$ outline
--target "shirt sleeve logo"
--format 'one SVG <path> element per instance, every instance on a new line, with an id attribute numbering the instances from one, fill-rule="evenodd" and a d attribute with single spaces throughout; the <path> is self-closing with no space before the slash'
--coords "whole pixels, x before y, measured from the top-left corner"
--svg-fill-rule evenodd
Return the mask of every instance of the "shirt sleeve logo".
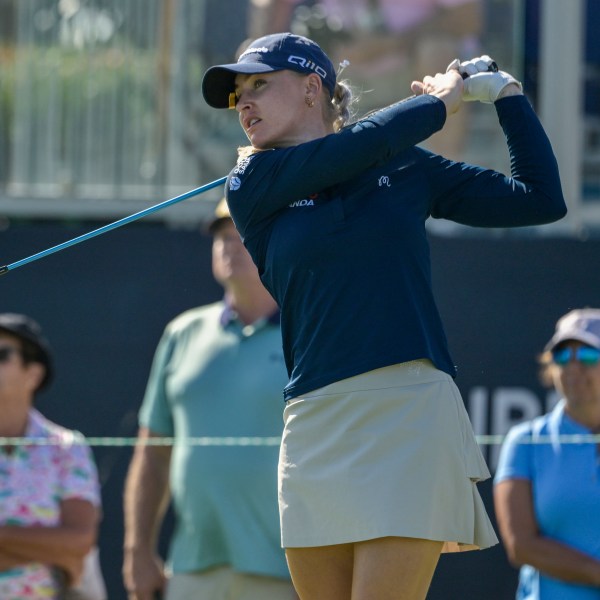
<path id="1" fill-rule="evenodd" d="M 233 178 L 232 176 L 229 182 L 229 188 L 231 191 L 235 191 L 239 189 L 241 185 L 241 181 L 239 177 L 234 176 Z"/>

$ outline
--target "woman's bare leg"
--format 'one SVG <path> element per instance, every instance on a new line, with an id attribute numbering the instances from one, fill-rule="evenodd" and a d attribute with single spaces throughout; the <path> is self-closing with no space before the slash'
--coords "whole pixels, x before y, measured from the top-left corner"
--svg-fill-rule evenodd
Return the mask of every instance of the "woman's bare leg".
<path id="1" fill-rule="evenodd" d="M 353 544 L 341 544 L 337 545 L 301 548 L 286 548 L 286 556 L 293 583 L 301 600 L 350 600 L 352 592 L 353 564 L 354 558 Z"/>
<path id="2" fill-rule="evenodd" d="M 395 537 L 385 537 L 354 544 L 354 567 L 351 600 L 424 600 L 426 596 L 444 543 L 422 539 Z"/>
<path id="3" fill-rule="evenodd" d="M 424 600 L 430 585 L 444 543 L 414 538 L 386 537 L 357 543 L 305 548 L 286 548 L 286 556 L 295 588 L 301 600 Z"/>

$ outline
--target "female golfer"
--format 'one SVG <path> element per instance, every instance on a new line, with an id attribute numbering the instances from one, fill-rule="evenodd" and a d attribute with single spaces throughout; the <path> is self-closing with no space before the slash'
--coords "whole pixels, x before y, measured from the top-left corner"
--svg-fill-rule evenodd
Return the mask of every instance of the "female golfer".
<path id="1" fill-rule="evenodd" d="M 447 72 L 412 83 L 416 97 L 389 106 L 347 126 L 352 92 L 345 83 L 337 82 L 335 67 L 317 44 L 302 37 L 283 32 L 255 40 L 235 64 L 214 66 L 205 73 L 202 93 L 213 108 L 235 108 L 251 146 L 240 151 L 240 158 L 228 177 L 226 193 L 234 220 L 267 288 L 281 306 L 283 344 L 290 380 L 285 389 L 284 429 L 279 462 L 279 493 L 282 539 L 295 587 L 303 600 L 424 599 L 441 552 L 488 547 L 498 542 L 476 488 L 476 482 L 490 477 L 453 378 L 456 373 L 433 296 L 425 221 L 431 216 L 476 226 L 507 227 L 549 223 L 566 214 L 557 167 L 547 136 L 514 78 L 504 72 L 486 72 L 492 61 L 487 56 L 465 63 L 453 62 Z M 468 99 L 494 102 L 512 159 L 512 176 L 449 160 L 414 146 L 444 126 L 446 117 L 458 109 L 465 93 Z M 460 73 L 471 75 L 464 84 Z"/>

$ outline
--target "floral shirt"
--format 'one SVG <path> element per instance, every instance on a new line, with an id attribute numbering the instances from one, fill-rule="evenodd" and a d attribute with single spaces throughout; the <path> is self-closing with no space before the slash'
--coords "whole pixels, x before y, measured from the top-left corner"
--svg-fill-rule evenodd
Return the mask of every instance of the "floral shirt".
<path id="1" fill-rule="evenodd" d="M 31 409 L 25 437 L 40 438 L 49 438 L 50 443 L 41 445 L 15 446 L 10 453 L 0 447 L 0 525 L 24 526 L 53 526 L 59 523 L 61 501 L 76 498 L 89 501 L 96 506 L 100 506 L 100 493 L 96 468 L 90 448 L 83 443 L 83 435 L 59 426 L 43 417 L 37 410 Z M 58 592 L 52 568 L 42 563 L 29 563 L 0 573 L 0 599 L 17 600 L 55 598 Z"/>

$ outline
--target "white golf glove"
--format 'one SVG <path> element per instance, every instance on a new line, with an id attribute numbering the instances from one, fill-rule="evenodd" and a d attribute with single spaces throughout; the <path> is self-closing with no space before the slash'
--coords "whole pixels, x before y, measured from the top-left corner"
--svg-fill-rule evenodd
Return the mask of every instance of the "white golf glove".
<path id="1" fill-rule="evenodd" d="M 448 66 L 447 71 L 452 70 L 456 70 L 463 76 L 464 82 L 464 87 L 462 99 L 465 101 L 479 101 L 485 103 L 494 103 L 503 89 L 508 85 L 513 83 L 517 85 L 522 89 L 522 85 L 511 75 L 502 71 L 498 71 L 496 63 L 487 55 L 482 56 L 461 63 L 457 58 Z"/>

